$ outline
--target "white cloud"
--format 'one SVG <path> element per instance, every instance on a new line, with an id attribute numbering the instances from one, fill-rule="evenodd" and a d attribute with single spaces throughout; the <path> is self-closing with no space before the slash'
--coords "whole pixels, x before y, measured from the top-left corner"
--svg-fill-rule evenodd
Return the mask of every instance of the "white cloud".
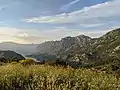
<path id="1" fill-rule="evenodd" d="M 89 28 L 96 27 L 98 27 L 103 25 L 105 24 L 80 24 L 81 26 Z"/>
<path id="2" fill-rule="evenodd" d="M 71 2 L 62 6 L 60 9 L 60 10 L 64 11 L 68 10 L 71 6 L 79 2 L 81 0 L 75 0 Z"/>
<path id="3" fill-rule="evenodd" d="M 71 2 L 66 5 L 67 6 L 75 4 L 81 0 L 75 0 Z"/>
<path id="4" fill-rule="evenodd" d="M 68 15 L 64 13 L 63 14 L 52 16 L 46 16 L 42 17 L 44 16 L 40 17 L 36 17 L 31 19 L 25 19 L 21 21 L 23 21 L 31 23 L 31 22 L 36 23 L 67 23 L 69 22 L 64 20 L 69 17 L 68 16 Z"/>
<path id="5" fill-rule="evenodd" d="M 32 32 L 34 31 L 32 31 L 24 29 L 20 29 L 5 27 L 0 27 L 0 42 L 4 42 L 8 41 L 20 43 L 33 43 L 31 42 L 35 43 L 34 40 L 38 40 L 36 39 L 33 40 L 34 36 L 35 35 L 36 38 L 37 36 L 36 35 L 38 34 L 34 35 L 36 34 Z M 37 33 L 37 31 L 35 32 Z M 40 38 L 39 36 L 38 38 Z M 29 38 L 31 39 L 28 39 Z"/>
<path id="6" fill-rule="evenodd" d="M 23 20 L 23 21 L 31 23 L 50 23 L 57 24 L 55 23 L 59 24 L 70 23 L 75 23 L 81 25 L 86 25 L 86 27 L 90 27 L 94 25 L 97 26 L 95 25 L 100 25 L 104 24 L 102 25 L 109 23 L 109 21 L 113 21 L 114 20 L 115 22 L 114 17 L 116 17 L 120 16 L 120 0 L 113 0 L 111 1 L 100 4 L 94 5 L 95 6 L 86 7 L 81 10 L 80 10 L 66 14 L 65 13 L 57 15 L 52 16 L 38 17 L 31 18 Z"/>

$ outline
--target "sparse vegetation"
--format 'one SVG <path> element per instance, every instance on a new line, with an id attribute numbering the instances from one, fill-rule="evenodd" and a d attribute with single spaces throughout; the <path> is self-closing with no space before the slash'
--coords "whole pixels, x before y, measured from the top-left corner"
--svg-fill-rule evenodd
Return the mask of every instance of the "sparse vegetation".
<path id="1" fill-rule="evenodd" d="M 27 65 L 35 65 L 37 63 L 33 60 L 31 59 L 27 59 L 25 60 L 21 60 L 20 62 L 21 64 L 26 66 Z"/>
<path id="2" fill-rule="evenodd" d="M 114 75 L 107 74 L 101 71 L 99 72 L 94 71 L 96 70 L 86 69 L 78 69 L 76 70 L 69 67 L 68 68 L 56 67 L 44 65 L 36 65 L 24 66 L 21 64 L 6 64 L 8 65 L 0 66 L 0 90 L 120 90 L 120 79 L 115 77 Z"/>

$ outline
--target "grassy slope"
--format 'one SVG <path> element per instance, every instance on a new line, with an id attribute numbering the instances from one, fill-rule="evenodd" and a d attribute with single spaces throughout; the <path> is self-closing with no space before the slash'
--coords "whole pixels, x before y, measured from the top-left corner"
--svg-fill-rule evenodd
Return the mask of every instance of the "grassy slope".
<path id="1" fill-rule="evenodd" d="M 112 75 L 107 74 L 100 72 L 101 73 L 91 71 L 86 69 L 78 69 L 76 70 L 69 68 L 56 67 L 41 65 L 34 65 L 26 67 L 23 66 L 19 64 L 7 64 L 9 65 L 1 66 L 0 67 L 0 90 L 120 90 L 120 79 L 116 79 L 116 77 Z"/>

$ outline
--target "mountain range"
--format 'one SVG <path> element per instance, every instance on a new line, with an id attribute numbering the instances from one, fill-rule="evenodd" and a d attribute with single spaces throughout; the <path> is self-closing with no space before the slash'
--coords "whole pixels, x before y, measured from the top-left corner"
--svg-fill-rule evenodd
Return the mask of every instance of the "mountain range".
<path id="1" fill-rule="evenodd" d="M 119 28 L 115 30 L 112 30 L 104 35 L 98 38 L 93 38 L 83 35 L 81 35 L 74 37 L 69 36 L 61 39 L 62 40 L 56 41 L 50 41 L 39 44 L 20 44 L 9 42 L 0 43 L 0 49 L 3 50 L 12 50 L 17 52 L 29 56 L 27 57 L 39 58 L 37 57 L 41 58 L 39 60 L 43 59 L 46 60 L 57 60 L 64 61 L 68 63 L 72 63 L 72 64 L 77 62 L 79 65 L 86 66 L 92 66 L 109 65 L 114 64 L 119 66 L 120 62 L 120 28 Z"/>
<path id="2" fill-rule="evenodd" d="M 33 56 L 41 56 L 41 58 L 43 54 L 46 55 L 53 55 L 57 57 L 57 60 L 64 61 L 68 63 L 72 63 L 72 64 L 77 62 L 79 65 L 86 66 L 92 66 L 109 65 L 113 64 L 117 65 L 120 64 L 120 30 L 119 28 L 115 30 L 112 30 L 104 35 L 98 38 L 92 38 L 84 35 L 80 35 L 75 37 L 67 37 L 63 38 L 59 41 L 49 41 L 41 44 L 37 46 L 37 52 L 32 55 Z"/>
<path id="3" fill-rule="evenodd" d="M 31 54 L 36 52 L 36 47 L 39 45 L 35 44 L 20 44 L 12 42 L 4 42 L 0 43 L 0 50 L 10 50 L 14 51 L 23 55 L 26 55 Z"/>

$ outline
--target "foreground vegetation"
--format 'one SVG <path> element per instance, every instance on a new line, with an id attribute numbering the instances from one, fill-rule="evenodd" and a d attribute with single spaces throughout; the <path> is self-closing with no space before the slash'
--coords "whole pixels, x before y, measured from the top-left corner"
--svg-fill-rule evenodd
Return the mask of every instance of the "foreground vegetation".
<path id="1" fill-rule="evenodd" d="M 11 64 L 7 64 L 0 66 L 0 90 L 120 90 L 120 79 L 115 77 L 114 75 L 107 74 L 103 72 L 96 72 L 91 70 L 85 69 L 75 69 L 77 70 L 67 67 L 69 68 L 57 67 L 45 65 L 34 65 L 24 66 L 20 64 L 17 64 L 13 63 Z"/>

